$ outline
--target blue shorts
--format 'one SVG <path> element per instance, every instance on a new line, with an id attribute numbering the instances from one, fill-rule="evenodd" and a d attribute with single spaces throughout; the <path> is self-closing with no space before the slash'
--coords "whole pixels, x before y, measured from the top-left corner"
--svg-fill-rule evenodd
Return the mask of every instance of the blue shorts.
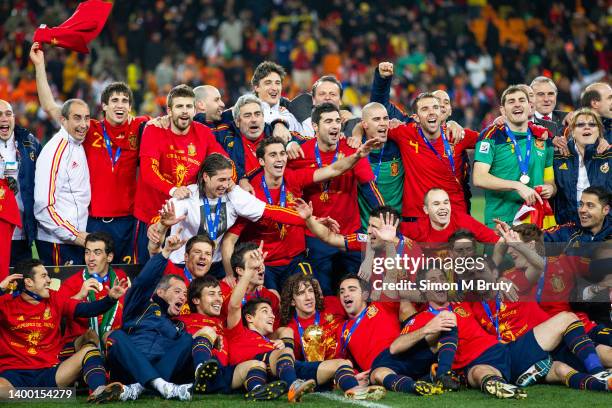
<path id="1" fill-rule="evenodd" d="M 383 367 L 394 371 L 397 374 L 410 377 L 414 379 L 418 379 L 430 372 L 430 367 L 435 361 L 435 356 L 426 344 L 422 345 L 418 344 L 405 352 L 395 355 L 391 354 L 389 348 L 381 352 L 374 360 L 371 367 L 371 373 L 377 368 Z"/>
<path id="2" fill-rule="evenodd" d="M 232 365 L 224 366 L 219 363 L 219 371 L 215 379 L 211 382 L 207 382 L 207 385 L 205 393 L 208 394 L 231 394 L 235 391 L 232 388 L 232 384 L 233 376 L 235 371 L 236 365 Z"/>
<path id="3" fill-rule="evenodd" d="M 0 377 L 1 377 L 9 381 L 13 387 L 17 388 L 30 387 L 57 387 L 56 379 L 55 379 L 58 366 L 48 368 L 25 370 L 8 370 L 0 373 Z"/>
<path id="4" fill-rule="evenodd" d="M 312 362 L 308 362 L 296 360 L 294 365 L 296 373 L 297 378 L 307 380 L 313 379 L 313 380 L 317 381 L 317 372 L 321 362 L 316 361 Z"/>
<path id="5" fill-rule="evenodd" d="M 305 255 L 302 253 L 293 258 L 289 264 L 281 266 L 266 266 L 266 269 L 264 277 L 264 286 L 270 290 L 276 290 L 280 293 L 286 280 L 291 276 L 298 273 L 306 275 L 312 275 L 312 269 L 309 263 L 306 262 Z"/>
<path id="6" fill-rule="evenodd" d="M 505 344 L 499 343 L 492 346 L 486 350 L 479 356 L 465 367 L 466 375 L 475 365 L 488 365 L 493 367 L 500 371 L 503 378 L 512 383 L 531 366 L 537 362 L 549 358 L 549 353 L 543 350 L 537 342 L 532 329 L 529 332 L 512 342 Z"/>

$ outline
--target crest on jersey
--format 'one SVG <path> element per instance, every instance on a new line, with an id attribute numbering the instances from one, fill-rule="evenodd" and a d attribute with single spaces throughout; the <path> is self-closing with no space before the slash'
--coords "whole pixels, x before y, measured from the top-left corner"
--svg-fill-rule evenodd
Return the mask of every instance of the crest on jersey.
<path id="1" fill-rule="evenodd" d="M 0 187 L 0 200 L 3 200 L 5 198 L 6 192 L 5 188 L 4 187 Z"/>
<path id="2" fill-rule="evenodd" d="M 378 314 L 379 310 L 375 305 L 370 305 L 366 314 L 367 314 L 368 318 L 372 318 Z"/>
<path id="3" fill-rule="evenodd" d="M 457 306 L 453 311 L 459 316 L 464 318 L 469 316 L 469 314 L 463 307 L 459 306 Z"/>
<path id="4" fill-rule="evenodd" d="M 609 165 L 607 162 L 603 164 L 600 167 L 600 171 L 605 174 L 609 171 Z"/>
<path id="5" fill-rule="evenodd" d="M 324 318 L 327 323 L 331 323 L 332 322 L 334 317 L 333 314 L 329 313 L 327 313 Z"/>
<path id="6" fill-rule="evenodd" d="M 51 312 L 50 307 L 47 307 L 44 312 L 43 315 L 43 320 L 47 320 L 51 319 Z"/>
<path id="7" fill-rule="evenodd" d="M 192 143 L 190 143 L 187 148 L 188 154 L 190 156 L 195 156 L 196 154 L 196 148 L 194 144 Z"/>
<path id="8" fill-rule="evenodd" d="M 393 176 L 394 177 L 399 175 L 399 162 L 392 162 L 391 165 L 390 172 L 391 176 Z"/>
<path id="9" fill-rule="evenodd" d="M 161 315 L 161 311 L 159 310 L 155 310 L 154 313 L 155 316 L 160 317 Z"/>
<path id="10" fill-rule="evenodd" d="M 551 280 L 552 287 L 554 292 L 558 293 L 562 292 L 565 288 L 565 284 L 563 280 L 560 276 L 556 275 L 554 275 Z"/>
<path id="11" fill-rule="evenodd" d="M 544 140 L 542 140 L 536 139 L 535 142 L 536 147 L 539 149 L 544 149 L 545 144 Z"/>
<path id="12" fill-rule="evenodd" d="M 135 149 L 137 148 L 137 136 L 134 134 L 133 134 L 129 136 L 128 140 L 130 147 L 130 148 Z"/>

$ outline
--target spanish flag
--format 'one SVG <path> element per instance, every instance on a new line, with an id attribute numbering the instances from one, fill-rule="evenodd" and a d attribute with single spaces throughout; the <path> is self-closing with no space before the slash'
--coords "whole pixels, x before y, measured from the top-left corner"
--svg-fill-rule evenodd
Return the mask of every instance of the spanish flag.
<path id="1" fill-rule="evenodd" d="M 47 43 L 60 47 L 65 48 L 82 53 L 89 53 L 88 44 L 100 34 L 112 9 L 112 3 L 104 0 L 87 0 L 79 4 L 73 15 L 58 27 L 50 28 L 43 24 L 35 31 L 33 40 L 34 42 Z"/>
<path id="2" fill-rule="evenodd" d="M 524 223 L 529 223 L 534 224 L 541 229 L 546 229 L 557 226 L 553 211 L 547 199 L 542 198 L 542 203 L 537 202 L 529 207 L 525 202 L 516 214 L 514 218 L 513 224 L 516 225 Z M 542 188 L 539 186 L 534 189 L 539 194 L 541 194 Z"/>
<path id="3" fill-rule="evenodd" d="M 10 260 L 12 237 L 15 226 L 22 227 L 21 219 L 15 196 L 13 192 L 10 188 L 6 180 L 2 178 L 0 181 L 0 280 L 3 280 L 8 275 Z"/>

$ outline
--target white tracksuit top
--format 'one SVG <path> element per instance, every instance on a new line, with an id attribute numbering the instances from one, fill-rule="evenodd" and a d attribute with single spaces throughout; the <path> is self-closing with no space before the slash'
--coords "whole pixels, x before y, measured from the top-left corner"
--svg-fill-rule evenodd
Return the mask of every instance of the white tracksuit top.
<path id="1" fill-rule="evenodd" d="M 85 231 L 88 218 L 88 209 L 91 199 L 91 195 L 89 171 L 85 153 L 82 143 L 68 134 L 63 126 L 43 148 L 36 164 L 34 200 L 34 214 L 39 223 L 38 236 L 39 240 L 55 243 L 73 243 L 79 231 Z"/>

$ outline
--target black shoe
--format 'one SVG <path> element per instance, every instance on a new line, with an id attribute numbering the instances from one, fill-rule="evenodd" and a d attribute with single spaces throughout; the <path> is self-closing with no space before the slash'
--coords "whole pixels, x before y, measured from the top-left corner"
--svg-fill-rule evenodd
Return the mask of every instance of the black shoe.
<path id="1" fill-rule="evenodd" d="M 257 387 L 251 391 L 245 394 L 245 399 L 249 401 L 267 401 L 276 399 L 287 392 L 287 384 L 283 381 L 275 381 L 270 383 L 262 385 Z"/>
<path id="2" fill-rule="evenodd" d="M 215 379 L 219 371 L 219 365 L 218 361 L 214 359 L 210 359 L 204 363 L 201 363 L 196 369 L 195 373 L 194 392 L 203 393 L 206 391 L 207 383 Z"/>
<path id="3" fill-rule="evenodd" d="M 444 389 L 442 390 L 453 391 L 459 391 L 460 387 L 460 382 L 455 379 L 452 375 L 451 373 L 447 373 L 440 375 L 436 378 L 438 385 L 439 385 Z"/>

